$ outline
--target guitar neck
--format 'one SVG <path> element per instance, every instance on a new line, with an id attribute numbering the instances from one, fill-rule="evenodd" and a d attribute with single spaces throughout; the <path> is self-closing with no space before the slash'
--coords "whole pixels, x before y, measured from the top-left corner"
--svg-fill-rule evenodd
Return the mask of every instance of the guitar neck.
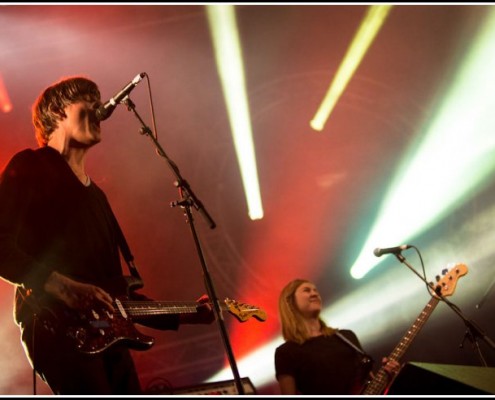
<path id="1" fill-rule="evenodd" d="M 201 304 L 197 302 L 181 302 L 159 301 L 153 301 L 131 300 L 122 298 L 115 301 L 115 306 L 121 316 L 140 317 L 155 316 L 169 314 L 192 314 L 198 312 L 198 308 Z M 258 307 L 226 298 L 223 303 L 219 303 L 220 309 L 227 311 L 234 316 L 242 323 L 253 317 L 260 321 L 265 321 L 267 317 L 266 312 Z"/>
<path id="2" fill-rule="evenodd" d="M 197 313 L 198 302 L 177 302 L 155 301 L 143 301 L 121 300 L 119 301 L 126 313 L 132 317 L 142 317 L 158 315 L 175 314 L 182 314 Z M 227 308 L 223 305 L 220 307 L 225 310 Z M 118 303 L 116 307 L 120 307 Z"/>
<path id="3" fill-rule="evenodd" d="M 428 303 L 416 319 L 413 324 L 388 357 L 389 360 L 399 361 L 408 349 L 413 340 L 422 328 L 440 301 L 437 297 L 432 296 L 432 297 Z M 366 387 L 362 394 L 369 395 L 379 395 L 383 393 L 387 387 L 390 380 L 389 376 L 384 367 L 381 367 L 371 382 Z"/>

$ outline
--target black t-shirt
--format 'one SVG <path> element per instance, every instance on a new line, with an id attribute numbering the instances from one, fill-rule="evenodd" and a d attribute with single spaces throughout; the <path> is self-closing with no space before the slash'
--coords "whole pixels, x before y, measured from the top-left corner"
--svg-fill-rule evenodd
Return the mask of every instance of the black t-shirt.
<path id="1" fill-rule="evenodd" d="M 356 389 L 360 384 L 362 373 L 362 364 L 363 356 L 335 334 L 330 336 L 319 336 L 308 340 L 301 345 L 294 342 L 286 342 L 277 348 L 275 352 L 275 367 L 277 379 L 281 375 L 290 375 L 295 378 L 297 390 L 304 395 L 336 395 L 355 394 Z M 356 335 L 350 330 L 338 331 L 359 348 L 361 347 Z"/>
<path id="2" fill-rule="evenodd" d="M 126 294 L 120 251 L 129 260 L 132 256 L 124 241 L 120 228 L 104 193 L 93 181 L 87 187 L 79 181 L 61 154 L 50 146 L 35 150 L 27 149 L 14 155 L 0 176 L 0 276 L 16 286 L 15 320 L 21 327 L 23 344 L 27 354 L 37 371 L 46 381 L 55 394 L 140 394 L 139 382 L 128 348 L 120 340 L 107 349 L 90 357 L 78 351 L 75 339 L 91 339 L 89 343 L 98 347 L 112 342 L 99 341 L 101 330 L 85 328 L 101 326 L 110 328 L 103 331 L 111 340 L 121 338 L 130 339 L 135 344 L 145 344 L 144 336 L 132 330 L 124 318 L 105 318 L 99 321 L 97 317 L 88 324 L 86 319 L 74 320 L 64 307 L 45 292 L 43 285 L 53 270 L 76 280 L 104 287 L 113 297 Z M 159 329 L 178 329 L 179 315 L 155 315 L 144 322 L 134 318 L 135 322 Z M 129 293 L 132 299 L 145 300 L 146 296 Z M 114 290 L 120 282 L 120 290 Z"/>

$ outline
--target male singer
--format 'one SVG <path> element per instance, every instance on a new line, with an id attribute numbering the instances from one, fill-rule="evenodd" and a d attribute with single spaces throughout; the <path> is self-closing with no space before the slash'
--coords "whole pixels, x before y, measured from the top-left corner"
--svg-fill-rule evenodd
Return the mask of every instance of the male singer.
<path id="1" fill-rule="evenodd" d="M 124 282 L 119 250 L 123 236 L 106 196 L 85 171 L 85 162 L 88 151 L 101 141 L 100 121 L 108 117 L 108 105 L 103 111 L 98 86 L 92 81 L 80 75 L 60 80 L 44 90 L 33 105 L 32 116 L 39 148 L 23 150 L 14 155 L 0 177 L 0 277 L 14 285 L 16 290 L 14 313 L 15 322 L 19 325 L 24 348 L 32 366 L 55 394 L 70 395 L 133 395 L 141 393 L 139 379 L 127 344 L 120 340 L 101 351 L 83 352 L 76 346 L 89 339 L 100 340 L 92 332 L 68 328 L 74 321 L 90 312 L 97 321 L 100 317 L 100 335 L 108 335 L 104 323 L 113 323 L 117 309 L 114 296 L 125 295 L 138 300 L 147 298 L 134 290 L 113 292 L 113 284 Z M 160 329 L 177 329 L 181 323 L 211 323 L 215 317 L 205 297 L 199 300 L 197 313 L 164 316 L 151 322 L 142 320 L 138 322 Z"/>

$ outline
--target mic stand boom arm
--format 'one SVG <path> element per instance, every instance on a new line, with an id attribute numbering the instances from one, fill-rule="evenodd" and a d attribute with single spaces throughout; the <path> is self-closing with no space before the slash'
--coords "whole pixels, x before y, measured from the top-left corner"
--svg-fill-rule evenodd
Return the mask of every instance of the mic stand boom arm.
<path id="1" fill-rule="evenodd" d="M 481 338 L 493 349 L 495 349 L 495 343 L 486 334 L 481 328 L 477 326 L 475 322 L 465 317 L 458 307 L 443 296 L 440 290 L 435 290 L 435 287 L 424 279 L 407 261 L 403 255 L 399 252 L 396 256 L 399 261 L 404 264 L 420 278 L 428 287 L 431 290 L 453 310 L 464 322 L 467 328 L 466 336 L 472 341 L 473 345 L 476 349 L 479 358 L 483 366 L 488 366 L 481 352 L 477 338 Z"/>
<path id="2" fill-rule="evenodd" d="M 127 96 L 122 102 L 127 106 L 128 110 L 133 112 L 141 124 L 140 134 L 149 136 L 156 148 L 158 154 L 166 160 L 177 180 L 173 183 L 179 189 L 180 200 L 171 203 L 171 207 L 180 206 L 185 210 L 186 221 L 190 227 L 196 247 L 203 271 L 203 275 L 207 292 L 213 306 L 214 313 L 218 324 L 234 378 L 238 394 L 244 395 L 245 393 L 233 354 L 225 326 L 218 299 L 216 295 L 213 283 L 207 267 L 199 239 L 194 224 L 194 219 L 191 212 L 191 205 L 205 218 L 210 228 L 213 229 L 217 226 L 214 221 L 206 210 L 203 205 L 195 195 L 186 180 L 182 177 L 176 164 L 168 157 L 156 138 L 152 133 L 150 129 L 143 121 L 137 112 L 134 104 L 131 99 Z"/>

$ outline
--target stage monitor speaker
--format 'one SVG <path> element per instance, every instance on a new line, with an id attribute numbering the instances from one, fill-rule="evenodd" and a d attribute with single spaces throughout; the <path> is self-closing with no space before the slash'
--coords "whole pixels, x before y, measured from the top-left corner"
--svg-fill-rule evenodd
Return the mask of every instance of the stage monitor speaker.
<path id="1" fill-rule="evenodd" d="M 495 394 L 495 368 L 471 366 L 409 362 L 403 367 L 389 389 L 388 394 L 393 395 L 466 395 L 472 394 L 483 395 Z"/>
<path id="2" fill-rule="evenodd" d="M 176 388 L 169 394 L 176 395 L 238 395 L 237 387 L 234 380 L 227 380 L 225 381 L 220 381 L 185 387 Z M 241 381 L 245 395 L 257 394 L 254 386 L 249 378 L 246 377 L 241 379 Z"/>

